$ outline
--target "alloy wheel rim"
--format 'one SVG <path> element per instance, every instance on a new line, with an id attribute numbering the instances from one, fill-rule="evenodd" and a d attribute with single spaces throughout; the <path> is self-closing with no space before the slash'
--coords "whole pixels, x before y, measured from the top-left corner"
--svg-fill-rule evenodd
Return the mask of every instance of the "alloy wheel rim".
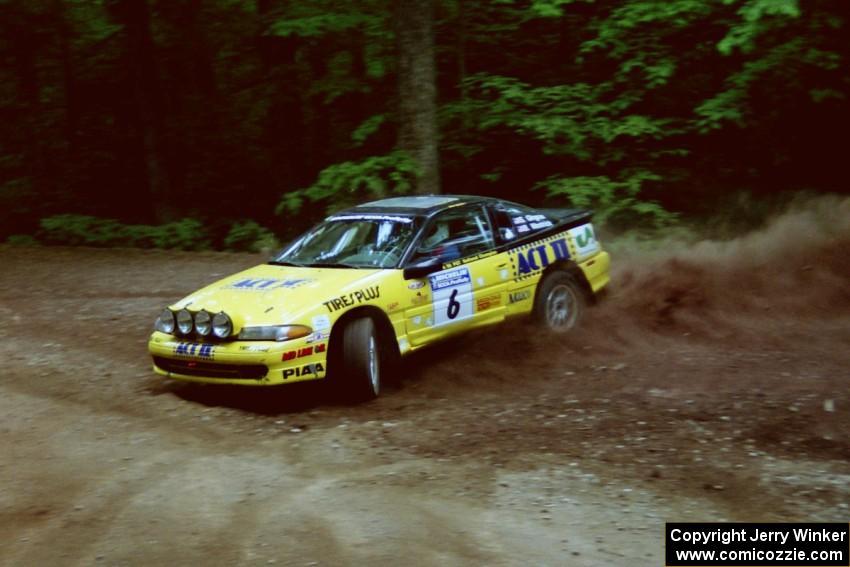
<path id="1" fill-rule="evenodd" d="M 377 347 L 376 341 L 374 336 L 370 336 L 369 339 L 368 349 L 369 369 L 369 377 L 372 388 L 375 393 L 377 393 L 379 389 L 379 369 Z"/>
<path id="2" fill-rule="evenodd" d="M 577 302 L 574 290 L 569 286 L 565 284 L 558 284 L 552 289 L 548 295 L 546 305 L 546 318 L 548 326 L 552 329 L 558 331 L 564 331 L 572 328 L 575 323 L 577 312 L 576 308 Z"/>

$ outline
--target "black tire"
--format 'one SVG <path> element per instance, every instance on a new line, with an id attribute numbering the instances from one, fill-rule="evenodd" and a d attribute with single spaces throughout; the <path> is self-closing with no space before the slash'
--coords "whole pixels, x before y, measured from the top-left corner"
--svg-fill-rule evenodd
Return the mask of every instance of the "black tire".
<path id="1" fill-rule="evenodd" d="M 559 333 L 568 331 L 576 327 L 583 316 L 587 301 L 584 290 L 572 275 L 564 271 L 553 271 L 545 276 L 538 285 L 533 311 L 534 320 L 550 331 Z"/>
<path id="2" fill-rule="evenodd" d="M 384 352 L 375 323 L 372 318 L 364 317 L 350 321 L 346 326 L 343 333 L 342 355 L 343 371 L 347 393 L 356 401 L 364 401 L 376 398 L 380 394 Z"/>

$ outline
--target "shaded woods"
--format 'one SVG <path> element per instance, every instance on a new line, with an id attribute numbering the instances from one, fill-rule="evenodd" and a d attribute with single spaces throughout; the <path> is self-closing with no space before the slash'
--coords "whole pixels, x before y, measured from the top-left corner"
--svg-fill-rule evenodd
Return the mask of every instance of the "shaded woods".
<path id="1" fill-rule="evenodd" d="M 287 237 L 335 207 L 398 192 L 444 192 L 489 194 L 534 203 L 570 203 L 594 207 L 609 221 L 664 223 L 671 212 L 703 214 L 742 190 L 758 196 L 790 191 L 847 192 L 846 142 L 850 87 L 847 3 L 843 0 L 397 0 L 391 3 L 372 0 L 2 0 L 0 10 L 0 241 L 13 234 L 35 234 L 44 218 L 66 213 L 94 216 L 137 225 L 169 223 L 191 233 L 192 226 L 172 224 L 191 216 L 207 227 L 214 242 L 233 236 L 233 222 L 251 219 Z"/>

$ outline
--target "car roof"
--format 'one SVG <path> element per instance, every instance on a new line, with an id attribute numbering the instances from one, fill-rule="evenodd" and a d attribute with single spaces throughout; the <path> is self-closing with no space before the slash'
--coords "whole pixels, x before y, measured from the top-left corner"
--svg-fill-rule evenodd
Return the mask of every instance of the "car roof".
<path id="1" fill-rule="evenodd" d="M 336 214 L 370 213 L 393 214 L 409 216 L 429 216 L 442 210 L 465 204 L 482 203 L 494 201 L 494 199 L 485 197 L 469 195 L 420 195 L 396 197 L 365 203 Z"/>

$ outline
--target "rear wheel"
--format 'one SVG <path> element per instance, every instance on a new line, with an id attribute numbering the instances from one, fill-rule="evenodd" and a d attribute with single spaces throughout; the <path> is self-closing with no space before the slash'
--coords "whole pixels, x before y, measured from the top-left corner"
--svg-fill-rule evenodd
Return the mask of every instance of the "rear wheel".
<path id="1" fill-rule="evenodd" d="M 535 303 L 533 312 L 535 320 L 550 330 L 556 332 L 565 332 L 575 327 L 582 317 L 586 302 L 584 291 L 572 275 L 563 271 L 556 271 L 547 274 L 539 284 L 535 298 Z"/>
<path id="2" fill-rule="evenodd" d="M 342 358 L 346 389 L 351 396 L 358 401 L 373 399 L 379 395 L 381 386 L 382 360 L 383 356 L 381 343 L 375 323 L 371 318 L 365 317 L 350 321 L 344 329 Z"/>

